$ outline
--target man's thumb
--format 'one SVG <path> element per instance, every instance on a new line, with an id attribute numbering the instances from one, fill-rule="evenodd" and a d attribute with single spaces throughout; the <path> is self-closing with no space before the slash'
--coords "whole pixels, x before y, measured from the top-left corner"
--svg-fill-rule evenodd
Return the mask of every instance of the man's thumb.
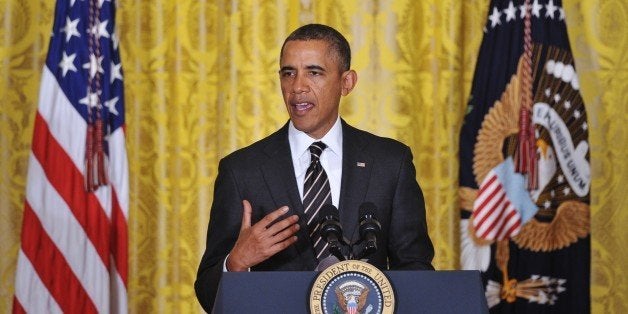
<path id="1" fill-rule="evenodd" d="M 242 223 L 241 229 L 245 229 L 251 227 L 251 221 L 252 209 L 251 205 L 247 200 L 243 200 L 242 202 L 243 206 L 243 210 Z"/>

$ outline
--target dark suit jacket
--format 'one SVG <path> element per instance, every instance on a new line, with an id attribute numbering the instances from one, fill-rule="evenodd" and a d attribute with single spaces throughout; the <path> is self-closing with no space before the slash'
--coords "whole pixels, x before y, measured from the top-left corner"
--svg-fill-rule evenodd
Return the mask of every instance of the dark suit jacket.
<path id="1" fill-rule="evenodd" d="M 359 238 L 358 225 L 358 208 L 364 202 L 373 202 L 377 207 L 377 217 L 381 224 L 382 231 L 378 239 L 378 251 L 371 256 L 368 262 L 381 269 L 433 269 L 431 262 L 434 252 L 427 230 L 424 201 L 422 193 L 416 181 L 411 150 L 406 146 L 394 140 L 373 135 L 350 126 L 342 120 L 343 142 L 343 164 L 339 205 L 340 218 L 345 237 L 353 242 Z M 264 139 L 231 154 L 220 161 L 209 222 L 206 250 L 200 264 L 195 285 L 197 297 L 205 310 L 211 311 L 219 282 L 222 276 L 224 259 L 232 248 L 238 236 L 242 217 L 242 200 L 247 199 L 253 207 L 252 224 L 279 207 L 287 205 L 290 209 L 287 215 L 297 214 L 303 217 L 303 207 L 295 178 L 288 138 L 288 124 Z M 312 245 L 306 230 L 305 219 L 300 219 L 301 228 L 297 234 L 298 239 L 296 243 L 260 264 L 252 267 L 252 271 L 286 270 L 291 271 L 313 271 L 317 264 Z M 357 165 L 363 162 L 364 168 Z"/>

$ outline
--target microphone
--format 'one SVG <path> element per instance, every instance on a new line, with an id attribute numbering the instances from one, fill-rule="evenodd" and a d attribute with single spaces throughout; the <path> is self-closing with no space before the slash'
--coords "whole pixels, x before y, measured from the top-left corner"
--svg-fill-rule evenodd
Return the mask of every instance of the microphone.
<path id="1" fill-rule="evenodd" d="M 341 245 L 345 245 L 342 234 L 342 227 L 339 221 L 338 210 L 336 207 L 330 204 L 325 204 L 321 209 L 319 214 L 320 216 L 320 229 L 321 236 L 329 245 L 329 252 L 340 261 L 346 260 L 346 259 L 341 250 L 342 249 Z"/>
<path id="2" fill-rule="evenodd" d="M 365 202 L 360 205 L 359 210 L 359 214 L 360 218 L 359 223 L 359 229 L 362 245 L 361 253 L 358 259 L 361 259 L 377 251 L 377 238 L 381 231 L 381 225 L 376 217 L 377 208 L 372 202 Z"/>

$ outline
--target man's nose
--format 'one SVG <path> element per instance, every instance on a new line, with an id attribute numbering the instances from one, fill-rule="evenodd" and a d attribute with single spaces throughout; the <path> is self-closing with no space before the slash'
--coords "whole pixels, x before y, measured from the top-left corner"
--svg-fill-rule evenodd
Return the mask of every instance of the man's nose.
<path id="1" fill-rule="evenodd" d="M 293 93 L 296 94 L 309 92 L 310 90 L 307 80 L 302 74 L 297 74 L 295 77 L 293 85 Z"/>

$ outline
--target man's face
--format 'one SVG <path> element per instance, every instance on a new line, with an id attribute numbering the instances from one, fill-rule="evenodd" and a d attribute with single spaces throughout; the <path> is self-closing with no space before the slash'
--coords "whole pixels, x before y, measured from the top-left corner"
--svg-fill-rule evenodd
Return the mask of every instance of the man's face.
<path id="1" fill-rule="evenodd" d="M 329 49 L 329 44 L 321 40 L 312 40 L 304 41 L 299 40 L 286 42 L 280 62 L 280 69 L 279 73 L 283 98 L 291 120 L 297 129 L 306 133 L 314 139 L 321 139 L 334 124 L 338 116 L 339 104 L 341 95 L 346 95 L 353 87 L 354 82 L 347 85 L 346 77 L 351 71 L 341 72 L 338 59 L 335 52 Z"/>

